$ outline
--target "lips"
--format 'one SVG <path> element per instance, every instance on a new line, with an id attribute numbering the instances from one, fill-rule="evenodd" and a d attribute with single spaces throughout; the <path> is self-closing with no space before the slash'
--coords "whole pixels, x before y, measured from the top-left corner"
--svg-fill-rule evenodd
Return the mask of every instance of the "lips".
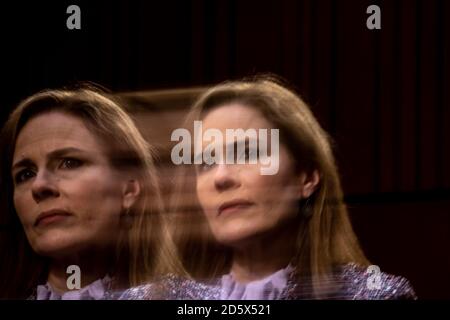
<path id="1" fill-rule="evenodd" d="M 236 199 L 231 201 L 225 202 L 219 207 L 218 212 L 219 215 L 236 211 L 243 209 L 245 209 L 255 204 L 247 200 L 241 199 Z"/>
<path id="2" fill-rule="evenodd" d="M 64 210 L 57 209 L 53 209 L 51 210 L 45 211 L 40 213 L 35 221 L 34 225 L 36 226 L 51 223 L 60 219 L 71 215 L 72 214 Z"/>

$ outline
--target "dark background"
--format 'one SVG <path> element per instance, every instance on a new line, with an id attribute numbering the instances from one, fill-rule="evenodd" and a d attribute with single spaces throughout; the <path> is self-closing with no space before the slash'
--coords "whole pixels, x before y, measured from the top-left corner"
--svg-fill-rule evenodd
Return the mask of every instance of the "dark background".
<path id="1" fill-rule="evenodd" d="M 205 85 L 262 72 L 273 72 L 286 78 L 310 105 L 321 123 L 335 140 L 337 157 L 354 227 L 370 260 L 384 271 L 405 276 L 411 281 L 421 299 L 450 299 L 450 191 L 450 2 L 443 0 L 416 1 L 332 0 L 238 1 L 234 0 L 166 1 L 75 1 L 2 2 L 0 22 L 2 97 L 0 120 L 2 125 L 11 109 L 23 98 L 41 89 L 66 85 L 82 80 L 95 81 L 115 91 L 149 90 Z M 366 7 L 374 3 L 381 7 L 382 30 L 366 29 Z M 82 30 L 67 30 L 66 25 L 66 9 L 72 3 L 81 7 Z"/>

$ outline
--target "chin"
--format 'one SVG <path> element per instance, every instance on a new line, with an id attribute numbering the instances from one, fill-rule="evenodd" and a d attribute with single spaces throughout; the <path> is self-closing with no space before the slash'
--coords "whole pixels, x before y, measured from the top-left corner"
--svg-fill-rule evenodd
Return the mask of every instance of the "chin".
<path id="1" fill-rule="evenodd" d="M 240 246 L 248 244 L 248 242 L 250 242 L 256 237 L 258 233 L 250 231 L 251 230 L 239 230 L 239 232 L 233 231 L 228 232 L 224 232 L 218 235 L 217 236 L 216 238 L 218 242 L 226 246 L 233 247 L 240 247 Z"/>
<path id="2" fill-rule="evenodd" d="M 39 255 L 47 257 L 55 258 L 64 256 L 71 255 L 78 251 L 83 247 L 81 244 L 82 242 L 78 241 L 72 237 L 64 236 L 66 237 L 60 237 L 42 236 L 38 239 L 36 239 L 32 245 L 33 250 Z"/>
<path id="3" fill-rule="evenodd" d="M 225 228 L 218 228 L 220 232 L 216 232 L 215 235 L 218 242 L 226 246 L 233 247 L 240 247 L 258 243 L 263 239 L 272 234 L 272 232 L 274 229 L 273 225 L 269 223 L 246 223 L 248 224 L 240 223 L 241 227 L 236 229 L 236 224 L 230 225 Z"/>

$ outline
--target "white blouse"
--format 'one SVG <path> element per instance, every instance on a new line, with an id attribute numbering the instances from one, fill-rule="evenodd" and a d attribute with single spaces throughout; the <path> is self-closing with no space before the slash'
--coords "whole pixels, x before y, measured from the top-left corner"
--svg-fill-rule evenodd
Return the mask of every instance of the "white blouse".
<path id="1" fill-rule="evenodd" d="M 231 273 L 221 277 L 221 285 L 220 300 L 274 300 L 279 299 L 288 282 L 289 276 L 293 269 L 290 265 L 285 268 L 278 271 L 264 278 L 247 283 L 240 283 L 236 281 Z"/>
<path id="2" fill-rule="evenodd" d="M 97 280 L 82 288 L 78 290 L 72 290 L 62 293 L 60 293 L 54 290 L 48 282 L 44 285 L 39 285 L 37 288 L 37 300 L 98 300 L 103 299 L 112 279 L 107 275 L 102 279 Z"/>

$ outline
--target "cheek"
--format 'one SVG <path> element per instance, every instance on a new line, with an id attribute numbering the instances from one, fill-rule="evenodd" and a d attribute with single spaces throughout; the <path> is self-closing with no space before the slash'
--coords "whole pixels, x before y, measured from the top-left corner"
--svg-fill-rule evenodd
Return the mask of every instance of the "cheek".
<path id="1" fill-rule="evenodd" d="M 87 171 L 83 174 L 78 176 L 76 179 L 67 181 L 67 187 L 70 188 L 73 193 L 82 196 L 92 197 L 101 196 L 106 196 L 109 194 L 113 195 L 113 194 L 118 192 L 113 191 L 118 188 L 118 178 L 115 178 L 113 174 L 108 170 L 101 168 L 94 168 Z"/>
<path id="2" fill-rule="evenodd" d="M 208 173 L 205 173 L 197 179 L 196 188 L 196 194 L 192 195 L 192 205 L 196 206 L 200 205 L 201 212 L 206 218 L 210 224 L 213 224 L 216 216 L 215 209 L 217 206 L 217 194 L 214 187 L 212 179 L 207 177 Z"/>
<path id="3" fill-rule="evenodd" d="M 104 214 L 114 215 L 114 214 L 119 213 L 122 207 L 122 198 L 120 184 L 112 179 L 99 179 L 87 178 L 78 180 L 77 182 L 68 184 L 63 190 L 65 197 L 70 201 L 69 205 L 75 206 L 74 208 L 78 213 L 87 215 L 93 219 L 99 219 L 105 217 Z"/>
<path id="4" fill-rule="evenodd" d="M 21 191 L 17 192 L 18 191 L 14 192 L 13 200 L 15 209 L 18 216 L 22 224 L 26 224 L 33 219 L 33 214 L 35 211 L 36 205 L 32 197 L 31 198 L 31 193 L 26 193 Z"/>
<path id="5" fill-rule="evenodd" d="M 253 200 L 263 204 L 268 210 L 281 208 L 284 207 L 291 207 L 297 198 L 296 186 L 295 185 L 291 173 L 287 174 L 281 171 L 276 175 L 252 175 L 243 177 L 243 181 L 246 182 L 246 187 L 253 197 Z"/>
<path id="6" fill-rule="evenodd" d="M 294 163 L 292 159 L 284 148 L 280 152 L 280 165 L 278 173 L 274 175 L 261 176 L 261 180 L 266 186 L 265 192 L 273 201 L 274 199 L 276 205 L 280 205 L 287 202 L 291 204 L 299 198 L 299 188 L 296 170 L 295 171 Z"/>
<path id="7" fill-rule="evenodd" d="M 211 199 L 210 194 L 211 196 L 210 188 L 208 187 L 210 182 L 212 184 L 212 180 L 207 177 L 207 173 L 197 177 L 195 186 L 196 188 L 196 195 L 201 205 L 202 206 L 206 205 L 208 201 L 208 199 Z M 187 192 L 189 192 L 188 189 Z"/>

